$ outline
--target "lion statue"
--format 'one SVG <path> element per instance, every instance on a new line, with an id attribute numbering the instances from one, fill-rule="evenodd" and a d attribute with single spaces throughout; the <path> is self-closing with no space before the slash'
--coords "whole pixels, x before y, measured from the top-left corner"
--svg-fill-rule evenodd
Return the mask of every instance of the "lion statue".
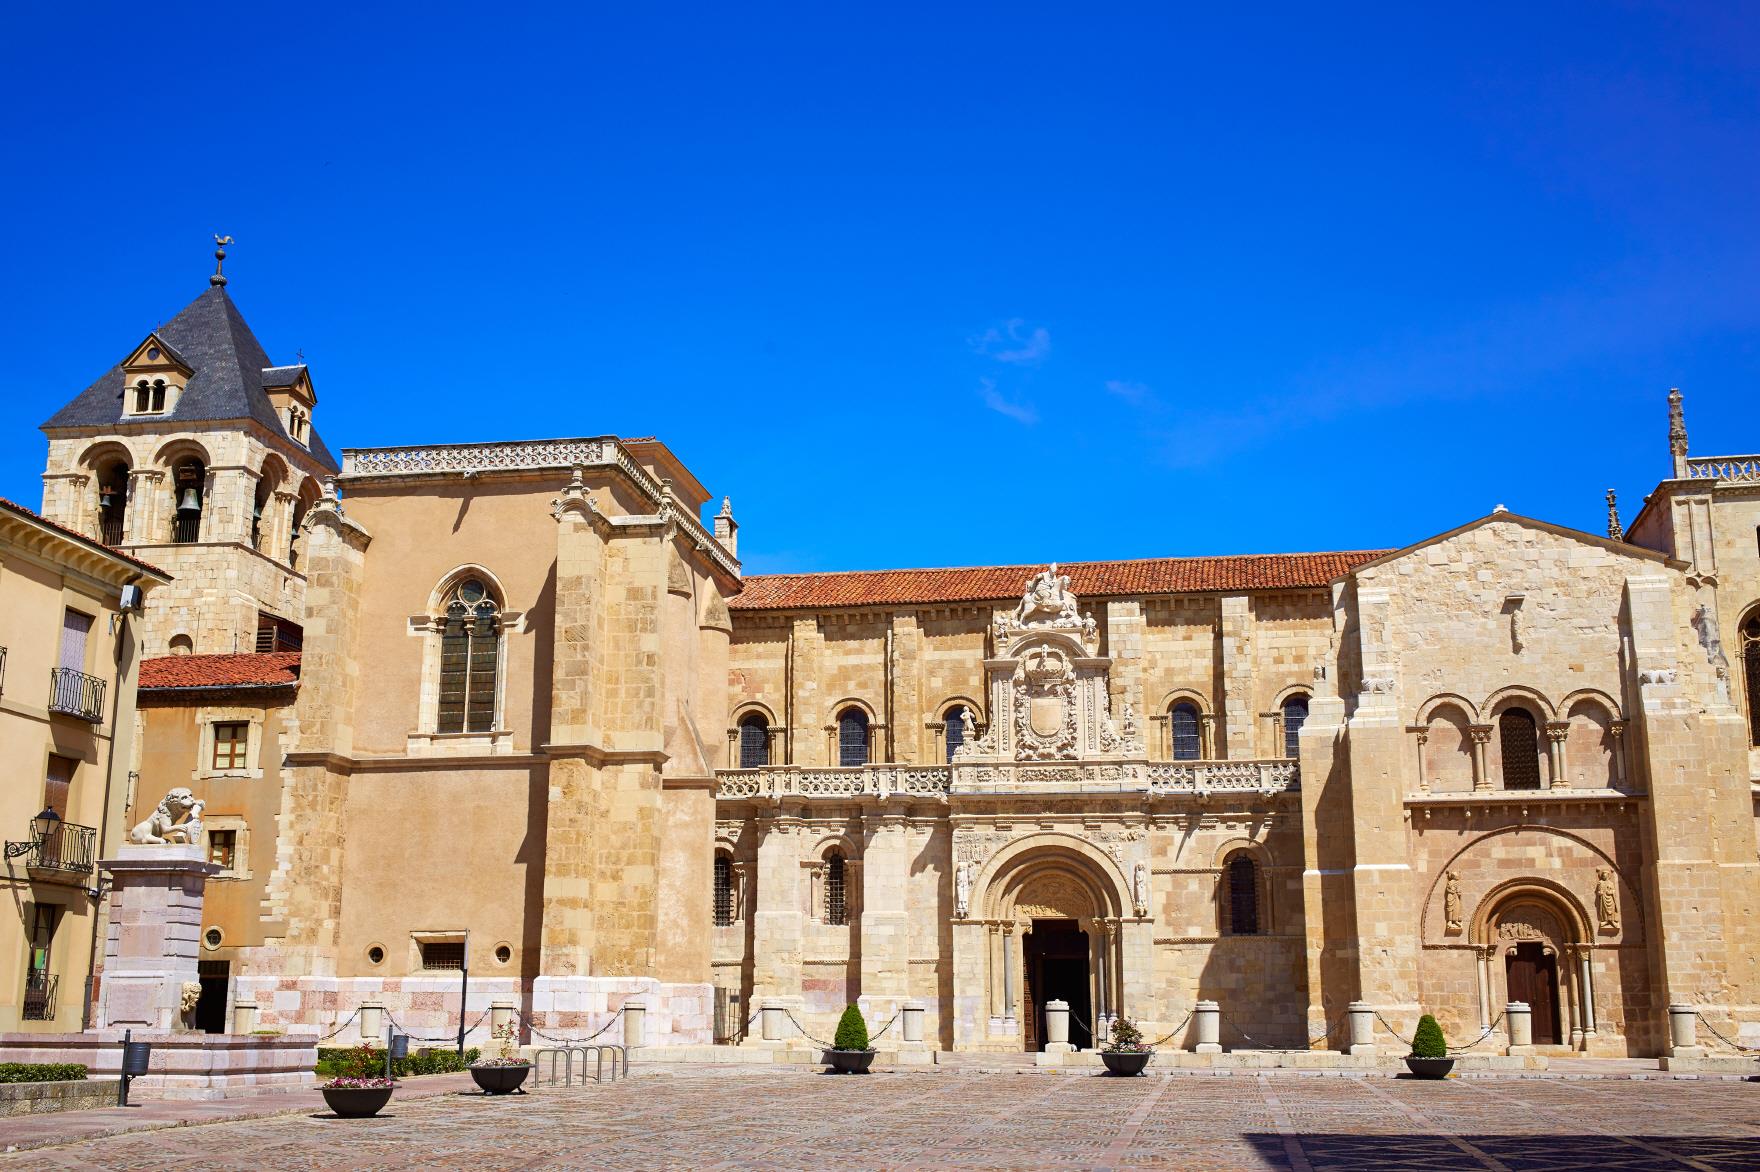
<path id="1" fill-rule="evenodd" d="M 134 827 L 129 836 L 130 842 L 137 844 L 167 844 L 174 843 L 199 844 L 203 830 L 201 818 L 206 802 L 194 796 L 191 790 L 185 787 L 177 787 L 170 790 L 159 803 L 151 816 Z"/>

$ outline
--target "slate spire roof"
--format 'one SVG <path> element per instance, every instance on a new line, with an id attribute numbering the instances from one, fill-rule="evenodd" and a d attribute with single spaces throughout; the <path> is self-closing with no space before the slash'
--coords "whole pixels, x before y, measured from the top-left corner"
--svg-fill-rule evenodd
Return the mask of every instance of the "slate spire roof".
<path id="1" fill-rule="evenodd" d="M 281 420 L 264 393 L 264 370 L 280 369 L 268 357 L 223 286 L 212 285 L 155 333 L 193 373 L 171 412 L 153 418 L 174 424 L 195 421 L 255 420 L 282 437 L 288 438 Z M 124 385 L 120 361 L 42 425 L 43 430 L 113 425 L 124 421 Z M 340 465 L 313 430 L 308 449 L 319 462 L 335 472 Z"/>

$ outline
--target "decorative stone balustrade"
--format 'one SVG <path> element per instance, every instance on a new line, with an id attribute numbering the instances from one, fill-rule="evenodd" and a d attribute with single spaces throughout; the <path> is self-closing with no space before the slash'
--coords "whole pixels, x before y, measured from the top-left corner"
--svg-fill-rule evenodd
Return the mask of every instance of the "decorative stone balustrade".
<path id="1" fill-rule="evenodd" d="M 1300 787 L 1298 762 L 1293 759 L 1269 759 L 1265 760 L 1157 762 L 1146 765 L 1151 792 L 1158 794 L 1203 793 L 1225 791 L 1246 791 L 1268 793 L 1297 791 Z"/>
<path id="2" fill-rule="evenodd" d="M 1693 458 L 1687 459 L 1687 474 L 1689 479 L 1705 479 L 1735 482 L 1760 482 L 1760 454 Z"/>
<path id="3" fill-rule="evenodd" d="M 859 797 L 944 797 L 949 789 L 952 774 L 949 766 L 871 765 L 845 768 L 818 768 L 783 766 L 717 771 L 717 797 L 724 799 L 768 799 L 792 797 L 837 799 Z"/>
<path id="4" fill-rule="evenodd" d="M 434 445 L 343 450 L 342 478 L 445 475 L 471 476 L 483 473 L 599 467 L 615 467 L 657 506 L 658 515 L 673 520 L 695 546 L 705 551 L 729 574 L 739 576 L 739 563 L 714 539 L 689 509 L 678 504 L 664 486 L 635 460 L 614 436 L 585 439 L 541 440 L 503 443 Z"/>

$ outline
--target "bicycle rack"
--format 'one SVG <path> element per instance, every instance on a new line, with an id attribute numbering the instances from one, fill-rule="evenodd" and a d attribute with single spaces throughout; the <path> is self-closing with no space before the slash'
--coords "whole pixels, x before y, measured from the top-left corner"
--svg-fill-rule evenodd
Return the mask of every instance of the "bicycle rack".
<path id="1" fill-rule="evenodd" d="M 590 1079 L 598 1084 L 605 1081 L 607 1054 L 610 1059 L 610 1081 L 628 1077 L 629 1063 L 627 1046 L 608 1044 L 566 1045 L 537 1050 L 533 1055 L 534 1074 L 533 1089 L 546 1085 L 555 1086 L 560 1063 L 562 1086 L 574 1087 L 575 1059 L 579 1055 L 580 1083 L 583 1087 Z M 593 1072 L 588 1072 L 589 1054 L 593 1059 Z"/>

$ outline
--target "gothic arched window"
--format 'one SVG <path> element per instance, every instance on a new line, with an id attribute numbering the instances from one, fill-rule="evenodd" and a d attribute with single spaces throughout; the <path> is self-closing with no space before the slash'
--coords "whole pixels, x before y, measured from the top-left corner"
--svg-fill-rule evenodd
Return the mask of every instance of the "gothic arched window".
<path id="1" fill-rule="evenodd" d="M 1760 748 L 1760 611 L 1756 611 L 1746 622 L 1741 629 L 1746 694 L 1749 718 L 1751 744 Z"/>
<path id="2" fill-rule="evenodd" d="M 957 705 L 948 709 L 944 715 L 944 737 L 947 763 L 951 763 L 957 750 L 964 742 L 964 725 L 963 718 L 967 709 L 962 705 Z"/>
<path id="3" fill-rule="evenodd" d="M 1503 784 L 1505 789 L 1537 789 L 1541 787 L 1537 723 L 1533 715 L 1524 708 L 1509 708 L 1499 718 L 1499 744 L 1501 753 Z"/>
<path id="4" fill-rule="evenodd" d="M 1227 924 L 1229 935 L 1253 935 L 1259 933 L 1258 882 L 1258 868 L 1252 857 L 1244 852 L 1237 852 L 1229 857 L 1224 866 L 1224 879 L 1227 889 L 1228 909 Z"/>
<path id="5" fill-rule="evenodd" d="M 480 578 L 466 578 L 455 587 L 446 601 L 442 615 L 441 662 L 437 731 L 441 733 L 488 732 L 494 728 L 500 639 L 499 608 Z"/>
<path id="6" fill-rule="evenodd" d="M 1199 712 L 1195 704 L 1183 701 L 1173 705 L 1169 714 L 1172 758 L 1176 760 L 1198 760 L 1201 754 Z"/>
<path id="7" fill-rule="evenodd" d="M 713 922 L 715 926 L 730 926 L 734 921 L 733 872 L 731 859 L 725 854 L 717 853 L 714 859 L 713 886 Z"/>
<path id="8" fill-rule="evenodd" d="M 750 713 L 738 722 L 739 768 L 746 769 L 763 767 L 770 764 L 769 729 L 766 718 L 761 713 Z"/>
<path id="9" fill-rule="evenodd" d="M 858 708 L 850 707 L 842 711 L 837 720 L 838 748 L 838 765 L 843 766 L 859 766 L 868 763 L 868 738 L 869 724 L 867 714 Z"/>
<path id="10" fill-rule="evenodd" d="M 1294 758 L 1299 757 L 1299 734 L 1308 717 L 1309 711 L 1309 697 L 1303 693 L 1290 696 L 1284 701 L 1282 708 L 1285 757 Z"/>

